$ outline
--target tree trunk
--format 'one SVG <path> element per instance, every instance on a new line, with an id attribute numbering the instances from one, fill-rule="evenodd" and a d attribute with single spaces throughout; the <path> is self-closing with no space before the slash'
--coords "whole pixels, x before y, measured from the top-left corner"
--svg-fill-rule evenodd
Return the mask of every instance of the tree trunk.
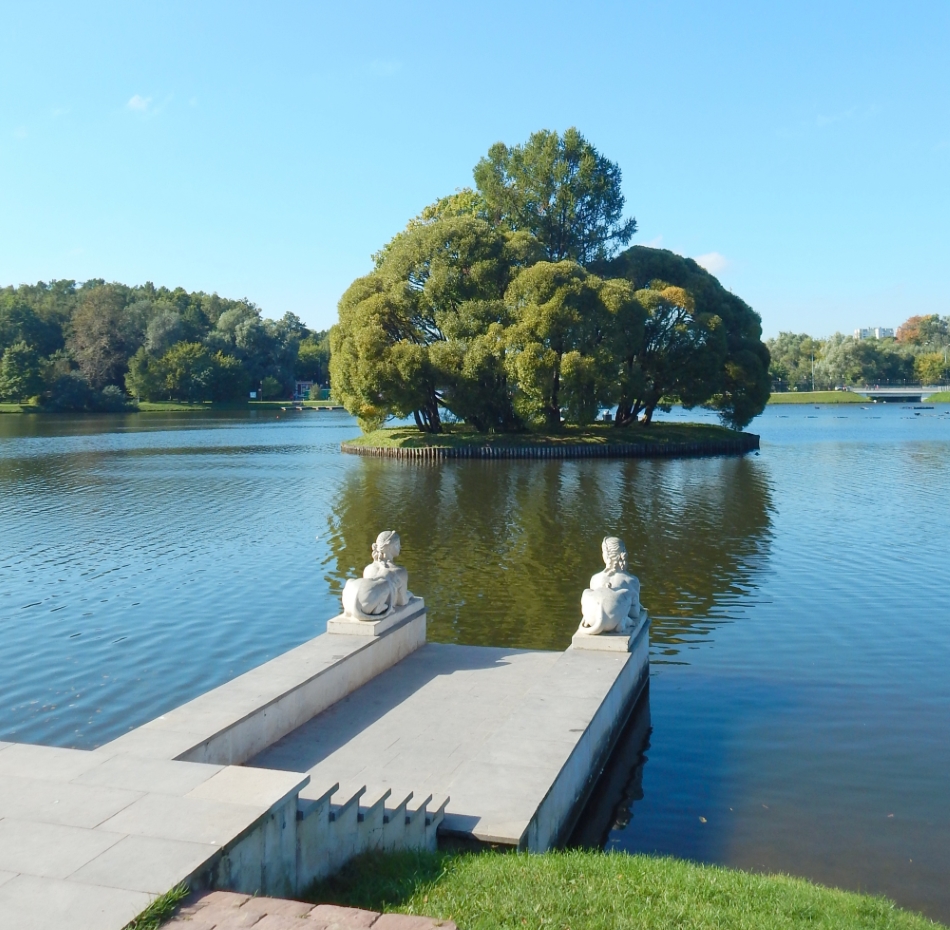
<path id="1" fill-rule="evenodd" d="M 561 421 L 559 405 L 559 378 L 561 357 L 558 355 L 552 382 L 551 400 L 547 414 L 548 428 L 557 429 L 561 426 Z"/>

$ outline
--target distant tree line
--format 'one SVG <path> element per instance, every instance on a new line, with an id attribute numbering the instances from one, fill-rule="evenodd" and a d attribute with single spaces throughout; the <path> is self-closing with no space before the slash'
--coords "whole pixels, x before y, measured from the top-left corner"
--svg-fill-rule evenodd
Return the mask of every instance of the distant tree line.
<path id="1" fill-rule="evenodd" d="M 339 323 L 330 331 L 333 394 L 370 430 L 392 416 L 413 418 L 421 430 L 439 433 L 444 422 L 465 421 L 480 431 L 501 432 L 589 423 L 608 407 L 617 426 L 651 422 L 655 411 L 675 402 L 712 407 L 729 424 L 741 428 L 762 410 L 769 394 L 769 359 L 757 313 L 693 261 L 663 250 L 635 247 L 622 251 L 637 228 L 634 219 L 624 218 L 620 168 L 597 151 L 575 128 L 563 133 L 537 132 L 523 146 L 494 145 L 474 169 L 475 188 L 459 190 L 427 207 L 374 256 L 375 269 L 352 283 L 339 303 Z"/>
<path id="2" fill-rule="evenodd" d="M 823 390 L 867 384 L 914 382 L 937 384 L 950 381 L 950 317 L 934 315 L 913 315 L 899 327 L 894 338 L 858 338 L 837 333 L 826 339 L 816 339 L 806 334 L 783 332 L 767 342 L 771 357 L 770 373 L 774 390 L 793 391 Z"/>
<path id="3" fill-rule="evenodd" d="M 329 345 L 327 332 L 312 332 L 291 312 L 276 321 L 263 318 L 260 309 L 251 302 L 147 284 L 135 287 L 95 279 L 80 284 L 64 280 L 0 289 L 0 399 L 23 402 L 34 399 L 53 410 L 112 410 L 126 408 L 133 400 L 246 401 L 251 390 L 262 390 L 265 397 L 290 397 L 296 378 L 326 385 L 328 379 Z"/>

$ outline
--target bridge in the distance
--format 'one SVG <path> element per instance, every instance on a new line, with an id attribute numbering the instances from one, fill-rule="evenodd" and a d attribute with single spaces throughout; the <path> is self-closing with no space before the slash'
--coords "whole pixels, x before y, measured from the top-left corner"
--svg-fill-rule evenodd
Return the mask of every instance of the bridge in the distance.
<path id="1" fill-rule="evenodd" d="M 855 386 L 847 389 L 852 392 L 866 397 L 875 402 L 921 402 L 930 396 L 942 391 L 950 391 L 950 385 L 925 385 L 908 383 L 898 385 L 892 384 Z"/>

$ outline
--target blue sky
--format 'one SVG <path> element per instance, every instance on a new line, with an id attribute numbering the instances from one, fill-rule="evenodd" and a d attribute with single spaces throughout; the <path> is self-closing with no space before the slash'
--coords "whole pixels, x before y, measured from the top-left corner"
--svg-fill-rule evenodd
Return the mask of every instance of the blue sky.
<path id="1" fill-rule="evenodd" d="M 767 337 L 787 329 L 821 335 L 865 325 L 896 325 L 914 312 L 950 314 L 950 2 L 683 2 L 281 3 L 193 2 L 51 3 L 0 1 L 0 285 L 64 278 L 152 282 L 252 299 L 272 318 L 290 310 L 318 328 L 335 321 L 337 299 L 352 279 L 370 269 L 370 256 L 429 201 L 471 182 L 471 168 L 494 141 L 521 142 L 535 129 L 576 127 L 622 169 L 628 211 L 640 224 L 635 241 L 698 257 L 761 314 Z"/>

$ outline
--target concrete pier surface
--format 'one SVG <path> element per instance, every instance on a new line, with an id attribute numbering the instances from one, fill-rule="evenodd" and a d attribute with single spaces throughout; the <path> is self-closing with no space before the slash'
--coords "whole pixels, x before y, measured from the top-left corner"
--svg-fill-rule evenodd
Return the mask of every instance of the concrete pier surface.
<path id="1" fill-rule="evenodd" d="M 312 789 L 338 781 L 344 794 L 365 784 L 369 796 L 391 788 L 395 797 L 410 792 L 450 797 L 439 833 L 541 851 L 566 838 L 576 812 L 598 776 L 615 737 L 646 681 L 647 631 L 645 624 L 631 652 L 571 648 L 563 653 L 452 645 L 427 644 L 248 761 L 252 766 L 310 773 Z"/>
<path id="2" fill-rule="evenodd" d="M 307 783 L 307 776 L 242 768 L 138 758 L 133 756 L 22 744 L 0 743 L 0 930 L 118 930 L 140 913 L 154 898 L 199 873 L 214 875 L 217 882 L 264 884 L 263 860 L 255 847 L 271 846 L 274 866 L 280 861 L 280 838 L 288 817 L 295 817 L 298 791 Z"/>

